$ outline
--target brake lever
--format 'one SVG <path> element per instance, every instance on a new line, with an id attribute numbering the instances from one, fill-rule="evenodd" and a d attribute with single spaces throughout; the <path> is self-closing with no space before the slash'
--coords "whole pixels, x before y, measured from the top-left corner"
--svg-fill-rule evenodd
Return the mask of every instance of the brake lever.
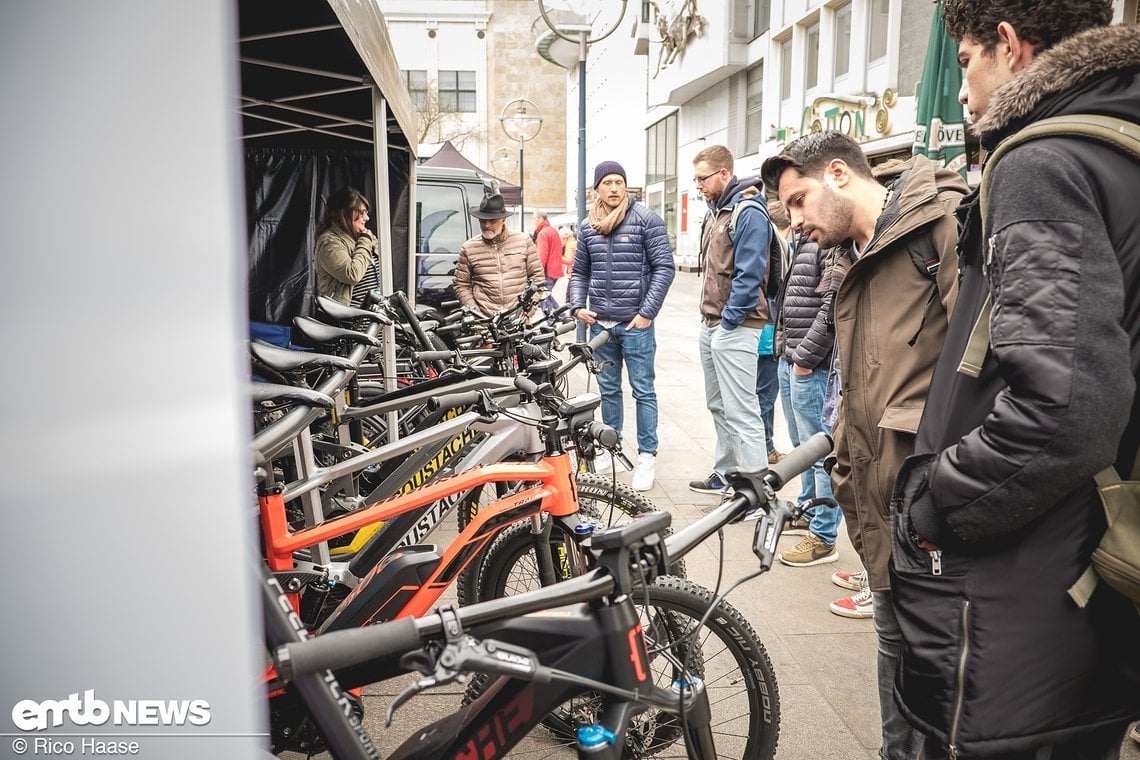
<path id="1" fill-rule="evenodd" d="M 611 451 L 612 455 L 620 461 L 627 471 L 634 471 L 634 466 L 631 460 L 624 454 L 619 446 L 615 446 Z"/>
<path id="2" fill-rule="evenodd" d="M 770 570 L 775 558 L 778 542 L 789 519 L 795 519 L 797 511 L 802 515 L 802 509 L 785 500 L 772 496 L 767 503 L 771 506 L 760 518 L 757 522 L 754 535 L 753 548 L 754 553 L 760 561 L 760 566 L 762 573 Z"/>
<path id="3" fill-rule="evenodd" d="M 411 666 L 427 675 L 404 689 L 394 698 L 387 711 L 385 727 L 390 727 L 395 711 L 406 702 L 423 691 L 464 679 L 467 673 L 476 672 L 528 681 L 546 682 L 550 680 L 550 671 L 541 667 L 537 657 L 531 650 L 494 640 L 479 641 L 469 635 L 463 635 L 458 638 L 449 640 L 438 656 L 434 657 L 422 650 L 408 654 L 401 661 L 402 665 Z"/>

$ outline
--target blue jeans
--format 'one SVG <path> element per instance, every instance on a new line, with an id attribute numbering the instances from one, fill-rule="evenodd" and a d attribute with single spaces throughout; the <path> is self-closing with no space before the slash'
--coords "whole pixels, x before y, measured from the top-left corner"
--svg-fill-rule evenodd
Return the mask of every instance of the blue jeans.
<path id="1" fill-rule="evenodd" d="M 545 277 L 544 287 L 551 293 L 541 302 L 540 307 L 548 311 L 555 311 L 559 306 L 553 296 L 553 289 L 558 278 Z"/>
<path id="2" fill-rule="evenodd" d="M 902 715 L 894 699 L 895 679 L 902 647 L 902 637 L 892 605 L 890 592 L 874 592 L 873 597 L 874 624 L 877 636 L 877 676 L 882 728 L 882 746 L 879 753 L 881 760 L 917 760 L 922 752 L 924 737 L 917 730 L 910 726 Z"/>
<path id="3" fill-rule="evenodd" d="M 654 328 L 652 323 L 645 329 L 628 329 L 625 323 L 607 329 L 610 334 L 609 341 L 593 354 L 598 362 L 613 362 L 604 366 L 598 377 L 598 384 L 602 399 L 601 409 L 603 422 L 616 430 L 621 437 L 624 416 L 622 382 L 622 366 L 625 365 L 636 407 L 637 440 L 639 453 L 657 454 L 658 444 L 657 428 L 658 420 L 658 407 L 654 384 L 655 376 L 654 362 L 656 347 Z M 605 329 L 599 323 L 590 324 L 590 339 Z"/>
<path id="4" fill-rule="evenodd" d="M 810 375 L 795 375 L 791 363 L 781 357 L 778 371 L 782 402 L 791 440 L 794 445 L 799 445 L 818 432 L 830 432 L 830 428 L 822 422 L 823 405 L 829 370 L 827 364 L 816 367 Z M 833 498 L 830 478 L 824 469 L 822 459 L 814 464 L 811 469 L 801 474 L 800 503 L 815 498 Z M 834 545 L 842 515 L 838 507 L 819 506 L 812 509 L 809 530 L 830 545 Z"/>
<path id="5" fill-rule="evenodd" d="M 765 427 L 766 446 L 768 452 L 773 452 L 775 447 L 773 439 L 774 409 L 778 393 L 780 389 L 778 377 L 778 365 L 773 356 L 757 356 L 757 372 L 756 393 Z"/>
<path id="6" fill-rule="evenodd" d="M 767 468 L 767 448 L 764 422 L 756 395 L 757 352 L 760 330 L 742 325 L 732 330 L 701 324 L 699 348 L 704 375 L 707 407 L 712 415 L 716 434 L 714 470 L 722 479 L 731 468 L 758 469 Z"/>

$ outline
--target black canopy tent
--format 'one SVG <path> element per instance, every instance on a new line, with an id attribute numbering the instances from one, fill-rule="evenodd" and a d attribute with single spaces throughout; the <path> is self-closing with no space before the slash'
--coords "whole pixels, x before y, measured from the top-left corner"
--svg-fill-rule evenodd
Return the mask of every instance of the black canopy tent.
<path id="1" fill-rule="evenodd" d="M 312 258 L 316 227 L 327 196 L 342 185 L 354 185 L 374 202 L 373 219 L 382 254 L 382 290 L 408 289 L 409 217 L 416 153 L 414 112 L 393 54 L 384 18 L 375 3 L 346 0 L 239 0 L 242 132 L 244 145 L 249 248 L 250 318 L 255 321 L 288 324 L 294 316 L 310 313 L 316 292 Z"/>

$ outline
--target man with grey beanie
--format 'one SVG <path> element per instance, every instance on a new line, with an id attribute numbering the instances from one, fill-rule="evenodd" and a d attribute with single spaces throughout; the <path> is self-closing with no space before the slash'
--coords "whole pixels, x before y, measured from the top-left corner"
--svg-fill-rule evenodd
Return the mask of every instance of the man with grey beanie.
<path id="1" fill-rule="evenodd" d="M 602 397 L 602 420 L 621 434 L 623 427 L 622 368 L 625 364 L 636 407 L 638 458 L 631 484 L 638 491 L 648 491 L 654 483 L 658 417 L 654 362 L 656 347 L 653 322 L 662 305 L 675 274 L 672 250 L 663 221 L 656 213 L 629 198 L 624 167 L 613 161 L 603 161 L 595 168 L 594 187 L 597 197 L 580 229 L 568 289 L 568 300 L 573 316 L 589 326 L 591 339 L 602 331 L 610 332 L 610 340 L 594 354 L 605 365 L 597 380 Z"/>

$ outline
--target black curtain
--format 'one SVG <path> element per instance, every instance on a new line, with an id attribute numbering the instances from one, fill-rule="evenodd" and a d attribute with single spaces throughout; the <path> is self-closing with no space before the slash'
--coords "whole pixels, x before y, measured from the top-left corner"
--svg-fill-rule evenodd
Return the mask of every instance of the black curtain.
<path id="1" fill-rule="evenodd" d="M 249 308 L 251 321 L 287 324 L 296 316 L 310 314 L 316 293 L 316 276 L 312 265 L 317 226 L 327 197 L 342 186 L 349 185 L 361 191 L 376 205 L 372 151 L 318 151 L 303 149 L 248 148 L 245 153 L 247 217 L 249 221 Z"/>

